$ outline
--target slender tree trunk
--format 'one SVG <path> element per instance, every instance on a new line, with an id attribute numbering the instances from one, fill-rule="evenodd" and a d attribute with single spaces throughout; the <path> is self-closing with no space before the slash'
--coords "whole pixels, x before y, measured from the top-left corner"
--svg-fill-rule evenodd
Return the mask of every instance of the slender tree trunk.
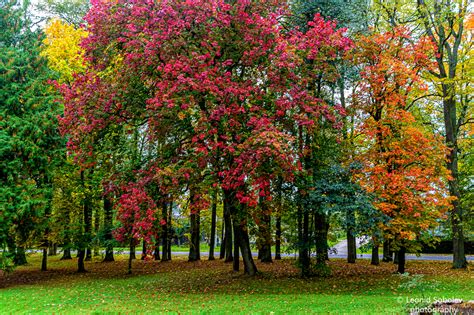
<path id="1" fill-rule="evenodd" d="M 85 237 L 87 245 L 86 244 L 87 250 L 85 260 L 86 261 L 90 261 L 92 258 L 90 246 L 92 227 L 92 203 L 90 193 L 86 192 L 84 202 L 83 209 L 84 225 L 84 229 Z M 85 188 L 85 172 L 81 170 L 81 181 L 84 188 Z M 92 174 L 92 171 L 89 172 Z"/>
<path id="2" fill-rule="evenodd" d="M 224 200 L 226 201 L 227 207 L 226 207 L 234 221 L 234 226 L 237 225 L 235 238 L 236 236 L 244 264 L 244 270 L 246 274 L 253 276 L 257 274 L 257 268 L 253 260 L 249 239 L 247 228 L 247 224 L 246 217 L 247 213 L 245 208 L 241 205 L 237 205 L 237 202 L 235 196 L 235 192 L 227 190 L 224 190 Z M 232 222 L 227 226 L 231 227 Z"/>
<path id="3" fill-rule="evenodd" d="M 21 265 L 25 265 L 27 264 L 27 260 L 26 256 L 25 249 L 23 246 L 19 246 L 16 248 L 16 252 L 14 257 L 14 261 L 15 265 L 19 266 Z"/>
<path id="4" fill-rule="evenodd" d="M 132 262 L 135 258 L 136 260 L 135 253 L 135 241 L 132 237 L 130 240 L 130 252 L 128 262 L 128 274 L 132 274 Z M 133 247 L 133 252 L 132 250 Z"/>
<path id="5" fill-rule="evenodd" d="M 112 240 L 113 213 L 112 204 L 110 200 L 107 196 L 103 196 L 104 210 L 104 218 L 105 238 L 106 248 L 105 253 L 104 262 L 110 262 L 114 261 L 113 247 Z"/>
<path id="6" fill-rule="evenodd" d="M 100 213 L 99 208 L 96 208 L 94 215 L 94 232 L 96 236 L 96 239 L 94 243 L 93 250 L 93 256 L 96 257 L 100 255 L 100 250 L 99 252 L 100 246 L 100 242 L 97 238 L 98 234 L 99 236 L 100 226 Z"/>
<path id="7" fill-rule="evenodd" d="M 154 255 L 154 260 L 156 261 L 160 260 L 160 242 L 158 241 L 157 240 L 155 244 Z"/>
<path id="8" fill-rule="evenodd" d="M 226 245 L 225 247 L 226 241 L 224 232 L 225 230 L 225 223 L 224 220 L 222 224 L 221 239 L 220 253 L 219 257 L 220 259 L 224 259 L 225 257 L 225 251 Z"/>
<path id="9" fill-rule="evenodd" d="M 233 259 L 233 271 L 237 272 L 239 271 L 240 259 L 239 251 L 240 247 L 240 234 L 239 225 L 236 219 L 234 217 L 232 220 L 233 226 L 234 238 Z"/>
<path id="10" fill-rule="evenodd" d="M 385 240 L 383 243 L 383 257 L 382 261 L 385 262 L 391 262 L 392 260 L 392 253 L 390 249 L 390 242 L 389 240 Z"/>
<path id="11" fill-rule="evenodd" d="M 443 98 L 444 115 L 446 136 L 446 143 L 449 148 L 447 167 L 451 174 L 451 178 L 448 183 L 450 195 L 457 198 L 452 202 L 451 221 L 453 240 L 453 268 L 457 269 L 466 268 L 467 264 L 465 253 L 463 223 L 463 210 L 459 201 L 461 197 L 459 189 L 458 155 L 459 149 L 457 139 L 458 138 L 456 106 L 456 101 L 454 98 L 454 84 L 442 84 L 444 100 Z"/>
<path id="12" fill-rule="evenodd" d="M 211 215 L 211 235 L 210 244 L 209 255 L 208 259 L 210 260 L 214 260 L 215 238 L 216 240 L 216 226 L 217 206 L 217 193 L 215 190 L 213 193 L 213 197 Z"/>
<path id="13" fill-rule="evenodd" d="M 200 216 L 198 211 L 194 212 L 191 212 L 190 218 L 191 224 L 191 238 L 189 254 L 189 261 L 196 261 L 200 260 Z M 192 199 L 190 200 L 193 200 L 193 196 Z"/>
<path id="14" fill-rule="evenodd" d="M 372 248 L 371 263 L 373 265 L 379 265 L 380 261 L 379 260 L 379 246 L 378 244 L 374 244 Z"/>
<path id="15" fill-rule="evenodd" d="M 302 277 L 306 277 L 310 276 L 311 271 L 310 270 L 310 254 L 309 231 L 309 215 L 308 211 L 305 210 L 302 219 L 303 219 L 302 224 L 302 242 L 301 246 L 302 246 L 300 261 L 302 272 Z"/>
<path id="16" fill-rule="evenodd" d="M 327 237 L 328 231 L 327 214 L 318 212 L 315 215 L 315 226 L 316 242 L 317 264 L 325 264 L 325 262 L 328 258 L 328 248 Z"/>
<path id="17" fill-rule="evenodd" d="M 347 259 L 348 263 L 354 263 L 356 262 L 357 252 L 356 237 L 354 228 L 355 222 L 355 215 L 353 210 L 348 210 L 346 214 L 346 221 L 347 229 L 346 233 L 347 243 L 348 254 Z"/>
<path id="18" fill-rule="evenodd" d="M 393 262 L 394 264 L 398 264 L 399 262 L 399 251 L 395 251 L 394 253 L 394 257 Z"/>
<path id="19" fill-rule="evenodd" d="M 162 202 L 162 219 L 164 220 L 165 224 L 162 225 L 161 235 L 162 239 L 162 252 L 161 261 L 167 261 L 169 260 L 168 253 L 168 213 L 166 202 Z"/>
<path id="20" fill-rule="evenodd" d="M 147 244 L 145 240 L 143 240 L 142 243 L 142 249 L 141 260 L 145 260 L 147 255 Z"/>
<path id="21" fill-rule="evenodd" d="M 406 251 L 405 247 L 401 247 L 398 252 L 398 273 L 402 274 L 405 273 L 405 259 L 406 259 L 405 255 Z"/>
<path id="22" fill-rule="evenodd" d="M 223 245 L 225 249 L 225 262 L 229 262 L 233 261 L 232 244 L 232 230 L 233 230 L 232 226 L 232 221 L 230 211 L 230 207 L 231 207 L 230 203 L 231 201 L 227 199 L 224 199 L 224 222 L 225 230 L 224 243 Z"/>
<path id="23" fill-rule="evenodd" d="M 83 248 L 78 250 L 78 273 L 82 273 L 86 272 L 84 261 L 85 255 L 85 249 Z"/>
<path id="24" fill-rule="evenodd" d="M 71 251 L 70 247 L 65 247 L 63 250 L 63 256 L 59 259 L 62 260 L 68 260 L 72 259 L 71 252 Z"/>
<path id="25" fill-rule="evenodd" d="M 279 214 L 276 218 L 276 222 L 275 233 L 276 237 L 275 238 L 275 260 L 281 260 L 281 214 Z"/>
<path id="26" fill-rule="evenodd" d="M 172 217 L 173 201 L 171 197 L 170 198 L 168 210 L 167 223 L 167 231 L 168 229 L 167 237 L 166 242 L 167 240 L 167 253 L 168 251 L 167 257 L 170 262 L 172 259 L 171 250 L 171 246 L 173 237 L 172 222 Z"/>
<path id="27" fill-rule="evenodd" d="M 47 264 L 48 250 L 45 246 L 42 251 L 42 258 L 41 271 L 47 271 Z"/>
<path id="28" fill-rule="evenodd" d="M 259 227 L 260 241 L 259 255 L 259 259 L 263 262 L 270 263 L 272 262 L 271 247 L 272 238 L 271 233 L 271 217 L 269 213 L 269 210 L 265 201 L 261 196 L 260 198 L 261 212 L 261 219 Z"/>
<path id="29" fill-rule="evenodd" d="M 57 254 L 57 244 L 55 243 L 50 243 L 48 249 L 48 256 L 56 256 Z"/>
<path id="30" fill-rule="evenodd" d="M 241 222 L 238 227 L 238 235 L 239 243 L 244 264 L 244 270 L 247 275 L 254 276 L 257 272 L 257 268 L 254 262 L 251 251 L 249 239 L 246 224 L 243 222 Z"/>
<path id="31" fill-rule="evenodd" d="M 130 242 L 129 251 L 129 255 L 130 259 L 134 260 L 135 258 L 136 260 L 136 245 L 133 239 Z"/>

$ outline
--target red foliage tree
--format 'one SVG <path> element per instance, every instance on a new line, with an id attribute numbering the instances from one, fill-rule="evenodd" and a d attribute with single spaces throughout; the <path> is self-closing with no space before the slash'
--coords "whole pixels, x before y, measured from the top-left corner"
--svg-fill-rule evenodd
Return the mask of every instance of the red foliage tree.
<path id="1" fill-rule="evenodd" d="M 336 31 L 334 23 L 326 22 L 318 16 L 309 25 L 310 31 L 304 34 L 297 31 L 289 34 L 284 33 L 278 20 L 284 12 L 278 0 L 255 1 L 239 0 L 232 5 L 221 0 L 164 1 L 160 2 L 146 0 L 118 1 L 93 1 L 93 6 L 87 17 L 89 35 L 83 43 L 88 61 L 92 67 L 85 75 L 78 75 L 71 85 L 62 87 L 66 110 L 61 120 L 62 130 L 70 135 L 69 148 L 82 160 L 87 161 L 88 156 L 93 156 L 94 144 L 85 140 L 86 135 L 101 134 L 116 125 L 140 125 L 140 133 L 146 133 L 148 142 L 163 144 L 166 149 L 152 159 L 151 163 L 142 166 L 141 178 L 147 183 L 154 182 L 153 172 L 145 171 L 152 167 L 173 169 L 173 180 L 168 183 L 196 186 L 205 177 L 223 189 L 226 202 L 232 213 L 246 272 L 255 275 L 256 269 L 251 256 L 246 224 L 248 214 L 247 209 L 256 205 L 260 196 L 268 198 L 271 179 L 280 174 L 290 180 L 296 168 L 295 139 L 291 132 L 295 126 L 313 126 L 322 117 L 336 124 L 337 110 L 328 106 L 306 88 L 316 74 L 326 71 L 328 62 L 340 51 L 346 51 L 350 43 L 343 35 L 343 30 Z M 124 188 L 125 195 L 120 198 L 121 210 L 131 196 L 128 192 L 131 188 Z M 119 216 L 127 215 L 127 211 L 120 211 Z M 132 211 L 139 211 L 138 207 L 131 207 Z"/>

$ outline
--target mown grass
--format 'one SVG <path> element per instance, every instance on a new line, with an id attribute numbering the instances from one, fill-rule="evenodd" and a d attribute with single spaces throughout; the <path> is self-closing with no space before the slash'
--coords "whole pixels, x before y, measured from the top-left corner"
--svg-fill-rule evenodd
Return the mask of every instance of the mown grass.
<path id="1" fill-rule="evenodd" d="M 189 263 L 183 258 L 175 258 L 172 262 L 134 261 L 134 274 L 126 276 L 126 256 L 119 256 L 118 262 L 102 263 L 98 260 L 87 263 L 88 273 L 78 275 L 75 271 L 75 261 L 61 261 L 56 257 L 50 259 L 48 272 L 39 272 L 39 255 L 29 257 L 30 265 L 17 268 L 14 273 L 0 277 L 0 313 L 81 314 L 125 313 L 224 314 L 312 314 L 323 313 L 346 314 L 383 314 L 402 313 L 407 298 L 422 297 L 421 289 L 408 290 L 399 287 L 401 280 L 400 276 L 393 274 L 394 264 L 385 263 L 377 267 L 369 265 L 367 261 L 359 261 L 354 265 L 350 265 L 341 260 L 331 260 L 332 276 L 327 278 L 300 279 L 293 260 L 287 259 L 269 264 L 257 264 L 261 272 L 257 277 L 251 278 L 231 271 L 231 265 L 218 260 Z M 474 299 L 474 276 L 471 270 L 452 270 L 448 262 L 409 261 L 407 270 L 414 274 L 425 274 L 425 283 L 432 284 L 424 287 L 424 296 L 434 299 L 451 298 Z"/>

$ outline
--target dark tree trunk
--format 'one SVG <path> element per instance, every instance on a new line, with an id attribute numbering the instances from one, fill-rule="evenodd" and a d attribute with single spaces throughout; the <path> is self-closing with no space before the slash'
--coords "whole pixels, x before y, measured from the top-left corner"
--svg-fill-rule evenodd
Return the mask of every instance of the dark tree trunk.
<path id="1" fill-rule="evenodd" d="M 374 244 L 372 248 L 371 263 L 373 265 L 379 265 L 380 261 L 379 260 L 379 246 L 378 244 Z"/>
<path id="2" fill-rule="evenodd" d="M 78 272 L 81 273 L 87 272 L 86 271 L 84 262 L 85 254 L 85 249 L 79 249 L 78 252 Z"/>
<path id="3" fill-rule="evenodd" d="M 159 259 L 160 261 L 160 243 L 158 240 L 155 244 L 154 255 L 154 260 L 158 261 Z"/>
<path id="4" fill-rule="evenodd" d="M 254 262 L 251 251 L 249 239 L 246 225 L 243 221 L 238 225 L 238 229 L 237 235 L 239 241 L 239 245 L 241 252 L 244 264 L 244 270 L 247 275 L 254 276 L 257 272 L 257 268 Z"/>
<path id="5" fill-rule="evenodd" d="M 281 215 L 278 215 L 276 218 L 276 225 L 275 236 L 276 234 L 275 241 L 275 260 L 281 260 Z"/>
<path id="6" fill-rule="evenodd" d="M 42 256 L 41 271 L 47 271 L 47 262 L 48 252 L 48 248 L 44 247 L 42 251 Z"/>
<path id="7" fill-rule="evenodd" d="M 394 264 L 398 264 L 399 262 L 399 251 L 395 251 L 394 253 L 394 257 L 393 262 Z"/>
<path id="8" fill-rule="evenodd" d="M 113 215 L 112 203 L 111 203 L 110 199 L 105 196 L 104 196 L 103 200 L 104 206 L 104 220 L 105 236 L 105 240 L 106 246 L 105 253 L 104 262 L 110 262 L 114 261 L 113 247 L 112 240 Z"/>
<path id="9" fill-rule="evenodd" d="M 224 199 L 227 206 L 226 207 L 234 221 L 236 235 L 233 236 L 237 238 L 244 265 L 244 269 L 245 273 L 252 276 L 256 275 L 257 271 L 256 265 L 253 260 L 247 229 L 246 216 L 247 215 L 246 210 L 242 205 L 237 205 L 237 202 L 235 198 L 235 192 L 226 190 L 224 190 Z M 227 226 L 231 227 L 232 222 Z"/>
<path id="10" fill-rule="evenodd" d="M 48 256 L 56 256 L 57 254 L 57 245 L 56 243 L 52 243 L 49 245 L 48 252 Z"/>
<path id="11" fill-rule="evenodd" d="M 328 250 L 329 248 L 327 239 L 328 231 L 328 225 L 327 214 L 318 212 L 315 215 L 315 232 L 316 250 L 317 256 L 316 254 L 317 264 L 325 264 L 325 261 L 328 260 Z"/>
<path id="12" fill-rule="evenodd" d="M 383 243 L 383 257 L 382 261 L 385 262 L 391 262 L 392 260 L 392 252 L 390 249 L 390 242 L 389 240 L 385 240 Z"/>
<path id="13" fill-rule="evenodd" d="M 237 272 L 239 271 L 240 259 L 239 251 L 240 247 L 240 242 L 239 225 L 235 217 L 232 221 L 233 225 L 234 238 L 233 257 L 233 271 Z"/>
<path id="14" fill-rule="evenodd" d="M 168 210 L 167 223 L 167 225 L 168 234 L 167 235 L 167 240 L 166 244 L 168 256 L 167 258 L 171 261 L 172 260 L 171 249 L 172 240 L 173 236 L 172 223 L 172 216 L 173 202 L 171 198 L 170 199 Z"/>
<path id="15" fill-rule="evenodd" d="M 87 247 L 85 261 L 91 261 L 92 259 L 92 252 L 91 247 Z"/>
<path id="16" fill-rule="evenodd" d="M 217 201 L 217 192 L 214 192 L 212 204 L 211 217 L 211 230 L 209 254 L 208 260 L 213 260 L 215 259 L 214 255 L 215 243 L 216 235 L 216 231 Z"/>
<path id="17" fill-rule="evenodd" d="M 147 255 L 147 244 L 145 240 L 143 240 L 142 243 L 142 249 L 141 260 L 145 260 Z"/>
<path id="18" fill-rule="evenodd" d="M 136 259 L 136 245 L 134 240 L 133 239 L 130 241 L 129 254 L 129 258 L 133 260 Z"/>
<path id="19" fill-rule="evenodd" d="M 71 249 L 69 247 L 65 247 L 63 250 L 63 256 L 59 259 L 62 260 L 68 260 L 72 259 L 71 253 Z"/>
<path id="20" fill-rule="evenodd" d="M 135 258 L 136 260 L 135 253 L 135 241 L 132 237 L 132 239 L 130 239 L 130 252 L 128 262 L 128 274 L 132 274 L 132 262 Z M 133 252 L 132 250 L 133 248 Z"/>
<path id="21" fill-rule="evenodd" d="M 23 246 L 19 246 L 16 248 L 16 252 L 14 258 L 14 264 L 18 266 L 27 264 L 27 260 L 26 256 L 25 249 Z"/>
<path id="22" fill-rule="evenodd" d="M 232 223 L 230 211 L 230 203 L 231 201 L 227 199 L 224 199 L 224 222 L 225 230 L 224 243 L 222 246 L 224 247 L 225 257 L 225 262 L 229 262 L 233 261 L 232 244 L 232 232 L 233 228 L 232 227 Z"/>
<path id="23" fill-rule="evenodd" d="M 191 212 L 190 218 L 191 224 L 191 238 L 189 254 L 189 261 L 196 261 L 200 260 L 200 216 L 198 211 L 194 212 Z"/>
<path id="24" fill-rule="evenodd" d="M 94 242 L 93 251 L 93 256 L 96 257 L 100 255 L 100 250 L 99 252 L 100 246 L 100 242 L 97 238 L 98 234 L 99 236 L 100 226 L 100 217 L 99 208 L 96 208 L 94 218 L 94 232 L 96 236 L 96 241 Z"/>
<path id="25" fill-rule="evenodd" d="M 301 238 L 302 236 L 301 243 L 301 255 L 299 259 L 301 266 L 302 277 L 306 277 L 310 276 L 311 271 L 310 270 L 310 258 L 309 253 L 310 255 L 309 230 L 309 215 L 308 211 L 304 211 L 302 215 L 302 225 Z"/>
<path id="26" fill-rule="evenodd" d="M 353 210 L 348 210 L 346 214 L 346 219 L 347 229 L 346 233 L 347 243 L 348 254 L 347 259 L 348 263 L 355 263 L 356 261 L 357 253 L 356 236 L 354 227 L 355 225 L 355 215 Z"/>
<path id="27" fill-rule="evenodd" d="M 405 273 L 405 255 L 406 251 L 405 247 L 401 247 L 398 252 L 398 273 L 402 274 Z"/>
<path id="28" fill-rule="evenodd" d="M 162 202 L 162 219 L 163 219 L 165 223 L 161 228 L 162 228 L 161 232 L 162 242 L 162 252 L 161 261 L 167 261 L 169 260 L 168 251 L 168 212 L 166 202 Z"/>
<path id="29" fill-rule="evenodd" d="M 261 219 L 259 227 L 260 241 L 259 256 L 258 258 L 263 262 L 270 263 L 272 262 L 271 247 L 272 238 L 271 233 L 271 217 L 265 200 L 261 196 L 260 200 L 261 210 L 262 211 L 261 215 Z"/>
<path id="30" fill-rule="evenodd" d="M 87 248 L 87 252 L 85 254 L 85 260 L 90 261 L 92 257 L 90 249 L 91 234 L 92 228 L 92 203 L 90 194 L 86 193 L 85 195 L 83 207 L 84 234 L 85 243 L 87 243 L 83 245 Z M 81 171 L 80 175 L 81 177 L 81 182 L 84 189 L 86 185 L 85 178 L 85 171 Z M 92 175 L 92 170 L 91 173 Z"/>
<path id="31" fill-rule="evenodd" d="M 226 258 L 225 257 L 225 248 L 226 240 L 224 234 L 225 228 L 225 224 L 223 221 L 222 225 L 221 238 L 221 242 L 219 258 L 222 259 Z"/>

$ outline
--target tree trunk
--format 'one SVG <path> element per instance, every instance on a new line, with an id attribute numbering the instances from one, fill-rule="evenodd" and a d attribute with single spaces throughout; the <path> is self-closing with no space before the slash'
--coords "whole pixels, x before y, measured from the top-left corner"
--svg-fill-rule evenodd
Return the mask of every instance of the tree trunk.
<path id="1" fill-rule="evenodd" d="M 236 219 L 234 217 L 232 220 L 233 226 L 234 238 L 233 257 L 233 271 L 237 272 L 239 271 L 240 259 L 239 251 L 240 247 L 239 225 Z"/>
<path id="2" fill-rule="evenodd" d="M 97 236 L 99 235 L 100 227 L 100 219 L 99 208 L 96 208 L 94 218 L 94 232 L 96 236 L 96 239 L 93 246 L 93 256 L 96 257 L 100 255 L 100 250 L 99 252 L 100 246 L 100 242 Z"/>
<path id="3" fill-rule="evenodd" d="M 104 196 L 103 200 L 104 206 L 103 204 L 104 210 L 104 217 L 105 239 L 105 245 L 106 247 L 105 252 L 105 256 L 103 262 L 110 262 L 114 261 L 114 259 L 112 237 L 113 217 L 113 213 L 112 204 L 110 200 L 107 196 Z"/>
<path id="4" fill-rule="evenodd" d="M 355 215 L 353 210 L 348 210 L 346 214 L 346 218 L 347 232 L 346 230 L 347 246 L 348 254 L 347 259 L 348 263 L 355 263 L 356 261 L 357 255 L 357 251 L 356 236 L 354 227 L 355 225 Z"/>
<path id="5" fill-rule="evenodd" d="M 63 250 L 63 256 L 59 259 L 62 260 L 68 260 L 72 259 L 71 253 L 71 249 L 69 247 L 65 247 Z"/>
<path id="6" fill-rule="evenodd" d="M 379 260 L 379 246 L 378 244 L 374 244 L 372 248 L 371 263 L 373 265 L 379 265 L 380 261 Z"/>
<path id="7" fill-rule="evenodd" d="M 147 244 L 145 240 L 143 240 L 142 243 L 142 249 L 141 260 L 145 260 L 147 255 Z"/>
<path id="8" fill-rule="evenodd" d="M 232 230 L 233 230 L 232 226 L 232 221 L 230 211 L 230 203 L 231 201 L 227 199 L 224 199 L 224 223 L 225 229 L 224 244 L 221 246 L 224 246 L 225 250 L 225 262 L 229 262 L 233 261 L 232 244 Z"/>
<path id="9" fill-rule="evenodd" d="M 257 272 L 257 268 L 253 260 L 247 229 L 246 216 L 247 215 L 246 210 L 242 205 L 237 205 L 237 201 L 235 197 L 235 192 L 227 190 L 224 190 L 224 199 L 226 203 L 228 211 L 234 221 L 236 235 L 233 236 L 238 239 L 237 240 L 243 260 L 244 266 L 244 272 L 249 275 L 254 276 Z M 227 226 L 231 227 L 232 222 Z"/>
<path id="10" fill-rule="evenodd" d="M 136 259 L 136 245 L 134 240 L 132 239 L 130 242 L 129 251 L 129 256 L 131 260 L 132 258 L 132 260 Z"/>
<path id="11" fill-rule="evenodd" d="M 78 252 L 78 273 L 82 273 L 86 272 L 84 261 L 85 253 L 85 249 L 79 249 Z"/>
<path id="12" fill-rule="evenodd" d="M 214 191 L 213 196 L 212 206 L 211 215 L 211 236 L 210 242 L 209 255 L 208 259 L 210 260 L 214 260 L 215 238 L 216 240 L 216 226 L 217 206 L 217 192 Z"/>
<path id="13" fill-rule="evenodd" d="M 161 226 L 162 230 L 161 231 L 162 243 L 162 252 L 161 261 L 167 261 L 169 260 L 168 253 L 168 212 L 166 202 L 162 202 L 162 220 L 166 223 Z"/>
<path id="14" fill-rule="evenodd" d="M 90 194 L 86 192 L 85 195 L 83 207 L 83 215 L 84 229 L 84 233 L 85 245 L 87 249 L 85 260 L 90 261 L 92 257 L 90 249 L 90 245 L 92 225 L 92 203 Z M 84 189 L 86 188 L 85 177 L 85 171 L 81 171 L 80 175 L 81 179 L 81 183 Z M 92 175 L 92 170 L 91 173 Z"/>
<path id="15" fill-rule="evenodd" d="M 328 258 L 328 241 L 327 243 L 328 228 L 327 215 L 324 213 L 316 212 L 315 217 L 315 233 L 317 260 L 317 264 L 325 264 L 325 262 Z"/>
<path id="16" fill-rule="evenodd" d="M 259 259 L 263 262 L 270 263 L 272 262 L 271 247 L 272 238 L 271 233 L 271 217 L 269 213 L 269 210 L 265 201 L 262 196 L 260 198 L 261 212 L 261 219 L 259 227 L 260 241 L 259 255 Z"/>
<path id="17" fill-rule="evenodd" d="M 223 222 L 222 225 L 221 238 L 220 253 L 219 257 L 220 259 L 224 259 L 225 257 L 225 247 L 226 241 L 224 233 L 225 229 L 225 222 Z"/>
<path id="18" fill-rule="evenodd" d="M 276 218 L 276 225 L 275 236 L 276 234 L 275 241 L 275 260 L 281 260 L 281 215 L 278 215 Z"/>
<path id="19" fill-rule="evenodd" d="M 21 265 L 25 265 L 27 264 L 27 260 L 26 256 L 25 249 L 23 246 L 19 246 L 16 248 L 16 252 L 14 257 L 14 261 L 15 265 L 19 266 Z"/>
<path id="20" fill-rule="evenodd" d="M 300 260 L 302 276 L 306 277 L 310 276 L 311 271 L 310 270 L 310 261 L 309 250 L 310 246 L 309 239 L 309 215 L 308 211 L 304 211 L 302 215 L 302 225 L 301 238 L 302 236 L 301 243 L 301 253 Z"/>
<path id="21" fill-rule="evenodd" d="M 190 218 L 191 224 L 191 238 L 189 254 L 189 259 L 187 259 L 191 262 L 200 260 L 200 216 L 198 211 L 194 212 L 191 212 Z"/>
<path id="22" fill-rule="evenodd" d="M 405 273 L 405 258 L 406 260 L 405 254 L 406 250 L 405 247 L 401 247 L 398 252 L 398 273 L 402 274 Z"/>
<path id="23" fill-rule="evenodd" d="M 155 244 L 154 255 L 154 260 L 156 261 L 160 260 L 160 242 L 158 241 L 157 240 Z"/>
<path id="24" fill-rule="evenodd" d="M 130 240 L 130 252 L 128 262 L 128 274 L 132 274 L 132 262 L 135 258 L 136 260 L 135 253 L 135 241 L 132 237 Z M 133 252 L 132 250 L 133 248 Z"/>
<path id="25" fill-rule="evenodd" d="M 170 261 L 172 260 L 171 249 L 172 240 L 173 236 L 172 223 L 172 217 L 173 201 L 170 196 L 169 206 L 168 209 L 167 224 L 167 228 L 168 232 L 167 235 L 166 244 L 168 260 Z"/>
<path id="26" fill-rule="evenodd" d="M 392 253 L 390 249 L 390 242 L 389 240 L 385 240 L 383 243 L 383 257 L 382 261 L 385 262 L 391 262 L 392 260 Z"/>
<path id="27" fill-rule="evenodd" d="M 42 256 L 41 271 L 47 271 L 47 264 L 48 250 L 45 246 L 42 251 Z"/>
<path id="28" fill-rule="evenodd" d="M 53 243 L 49 244 L 48 252 L 48 256 L 56 256 L 57 254 L 57 245 L 56 243 Z"/>
<path id="29" fill-rule="evenodd" d="M 398 264 L 399 262 L 399 251 L 395 251 L 394 253 L 394 257 L 393 262 L 394 264 Z"/>

